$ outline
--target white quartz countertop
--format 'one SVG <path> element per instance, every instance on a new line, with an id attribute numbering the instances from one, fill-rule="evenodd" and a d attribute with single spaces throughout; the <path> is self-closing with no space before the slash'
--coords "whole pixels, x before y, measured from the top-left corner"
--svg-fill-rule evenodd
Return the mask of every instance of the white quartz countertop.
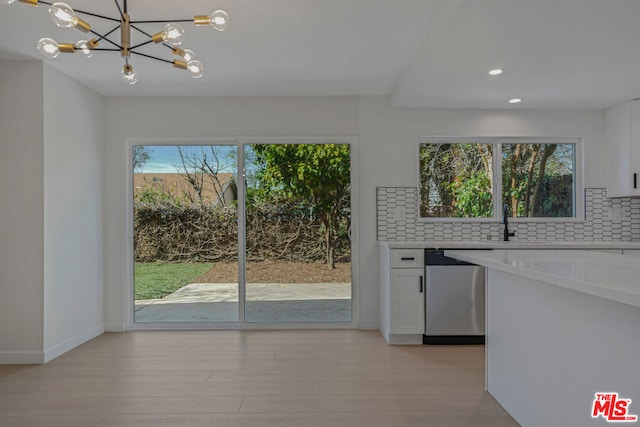
<path id="1" fill-rule="evenodd" d="M 537 242 L 513 241 L 505 242 L 497 240 L 491 241 L 465 241 L 461 242 L 451 241 L 433 241 L 413 242 L 379 241 L 377 245 L 392 249 L 412 249 L 429 248 L 444 249 L 458 248 L 462 249 L 477 248 L 481 249 L 485 248 L 500 249 L 640 249 L 640 242 L 600 241 L 579 242 L 575 241 L 567 242 L 563 241 L 547 242 Z"/>
<path id="2" fill-rule="evenodd" d="M 445 255 L 458 259 L 509 273 L 523 276 L 528 278 L 634 306 L 640 308 L 640 261 L 637 257 L 593 252 L 581 250 L 522 250 L 514 251 L 506 250 L 480 251 L 451 249 L 445 251 Z"/>

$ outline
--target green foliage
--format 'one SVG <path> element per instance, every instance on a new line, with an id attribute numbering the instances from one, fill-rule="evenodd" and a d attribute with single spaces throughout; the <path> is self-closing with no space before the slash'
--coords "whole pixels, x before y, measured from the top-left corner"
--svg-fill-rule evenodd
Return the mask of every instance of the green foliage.
<path id="1" fill-rule="evenodd" d="M 486 143 L 425 143 L 420 145 L 419 155 L 420 167 L 420 213 L 422 217 L 462 217 L 485 218 L 493 216 L 493 145 Z M 573 217 L 573 190 L 574 144 L 555 144 L 503 143 L 501 147 L 501 164 L 497 165 L 502 174 L 501 203 L 507 205 L 514 215 L 520 217 Z"/>
<path id="2" fill-rule="evenodd" d="M 502 202 L 515 212 L 515 217 L 573 217 L 573 144 L 503 144 L 502 159 Z"/>
<path id="3" fill-rule="evenodd" d="M 491 217 L 493 212 L 492 199 L 493 188 L 491 167 L 492 146 L 484 143 L 450 143 L 448 144 L 421 144 L 419 152 L 420 170 L 420 211 L 422 217 Z"/>
<path id="4" fill-rule="evenodd" d="M 345 190 L 349 188 L 350 178 L 350 147 L 346 144 L 257 144 L 253 146 L 256 163 L 261 166 L 256 175 L 262 188 L 268 192 L 279 192 L 289 197 L 302 199 L 317 198 L 319 208 L 332 206 L 332 196 L 342 196 Z"/>
<path id="5" fill-rule="evenodd" d="M 135 300 L 139 300 L 161 298 L 169 294 L 190 283 L 195 279 L 209 270 L 214 265 L 211 263 L 176 263 L 155 262 L 151 263 L 135 263 L 134 277 L 135 289 Z"/>
<path id="6" fill-rule="evenodd" d="M 253 161 L 257 169 L 255 176 L 257 187 L 249 193 L 252 198 L 265 200 L 273 197 L 293 200 L 309 206 L 324 228 L 327 251 L 327 263 L 333 268 L 333 255 L 339 242 L 337 238 L 340 232 L 341 224 L 348 220 L 350 209 L 350 146 L 346 144 L 257 144 L 252 146 Z M 253 199 L 248 199 L 250 204 Z"/>
<path id="7" fill-rule="evenodd" d="M 493 201 L 491 193 L 491 183 L 486 174 L 480 171 L 475 171 L 468 179 L 455 181 L 450 184 L 451 192 L 455 198 L 456 202 L 456 212 L 458 217 L 475 218 L 480 218 L 491 217 L 493 214 Z"/>
<path id="8" fill-rule="evenodd" d="M 178 206 L 182 205 L 182 201 L 178 198 L 174 197 L 168 192 L 164 190 L 153 187 L 147 187 L 141 193 L 134 195 L 134 200 L 138 201 L 145 204 L 156 204 L 169 203 Z"/>

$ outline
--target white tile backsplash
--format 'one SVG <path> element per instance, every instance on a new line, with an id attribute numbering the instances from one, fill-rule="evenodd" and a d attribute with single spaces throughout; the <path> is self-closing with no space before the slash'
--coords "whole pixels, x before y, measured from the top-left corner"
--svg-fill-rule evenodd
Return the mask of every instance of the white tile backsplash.
<path id="1" fill-rule="evenodd" d="M 605 188 L 586 188 L 585 193 L 585 221 L 550 222 L 534 221 L 520 222 L 512 221 L 509 225 L 509 230 L 516 233 L 512 241 L 640 241 L 640 199 L 625 198 L 617 199 L 607 199 Z M 378 187 L 376 200 L 377 222 L 377 240 L 382 241 L 398 241 L 417 242 L 429 240 L 474 241 L 489 240 L 502 240 L 502 225 L 498 222 L 429 222 L 418 220 L 418 212 L 417 189 L 413 187 Z"/>

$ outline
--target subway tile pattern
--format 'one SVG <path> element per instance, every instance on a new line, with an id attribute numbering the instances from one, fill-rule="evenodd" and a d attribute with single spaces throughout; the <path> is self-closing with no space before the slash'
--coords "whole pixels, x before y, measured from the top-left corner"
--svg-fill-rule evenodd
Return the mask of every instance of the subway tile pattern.
<path id="1" fill-rule="evenodd" d="M 606 199 L 606 188 L 586 188 L 585 193 L 585 221 L 549 222 L 511 222 L 508 228 L 516 234 L 512 241 L 640 241 L 640 199 L 630 198 Z M 413 187 L 378 187 L 376 197 L 377 227 L 377 240 L 382 241 L 465 241 L 498 240 L 502 239 L 502 225 L 498 222 L 428 222 L 418 219 L 417 213 L 418 199 L 417 189 Z"/>

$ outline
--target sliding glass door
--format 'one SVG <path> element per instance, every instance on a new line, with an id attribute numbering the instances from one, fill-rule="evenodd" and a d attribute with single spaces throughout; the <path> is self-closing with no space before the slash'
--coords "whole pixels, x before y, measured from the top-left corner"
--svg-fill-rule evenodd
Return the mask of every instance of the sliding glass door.
<path id="1" fill-rule="evenodd" d="M 133 205 L 134 323 L 139 324 L 230 324 L 244 324 L 352 322 L 351 251 L 351 152 L 349 144 L 292 144 L 252 143 L 232 145 L 137 145 L 132 147 L 133 170 L 132 191 Z M 245 249 L 239 257 L 240 241 Z M 244 165 L 244 174 L 237 173 Z"/>
<path id="2" fill-rule="evenodd" d="M 133 147 L 133 215 L 134 255 L 134 322 L 139 323 L 186 323 L 199 322 L 214 323 L 238 321 L 238 247 L 237 170 L 238 148 L 233 145 L 140 145 Z"/>
<path id="3" fill-rule="evenodd" d="M 351 249 L 349 231 L 351 221 L 350 206 L 350 146 L 346 144 L 248 144 L 244 148 L 246 176 L 246 257 L 245 270 L 246 282 L 245 321 L 251 323 L 351 322 Z"/>

